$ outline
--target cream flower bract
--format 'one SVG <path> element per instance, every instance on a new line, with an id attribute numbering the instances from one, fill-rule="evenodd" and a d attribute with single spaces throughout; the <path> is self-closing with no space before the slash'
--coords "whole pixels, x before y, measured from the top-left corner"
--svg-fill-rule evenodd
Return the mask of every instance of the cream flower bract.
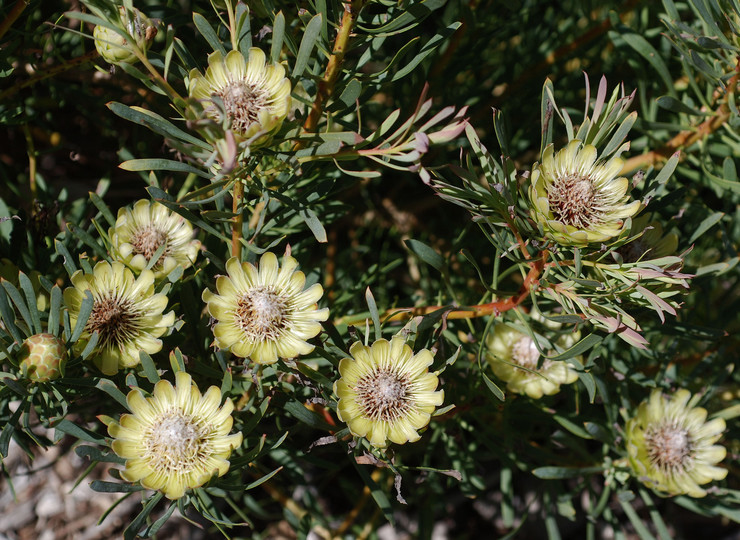
<path id="1" fill-rule="evenodd" d="M 259 364 L 271 364 L 282 358 L 286 359 L 310 353 L 315 348 L 306 341 L 321 332 L 321 321 L 327 320 L 329 313 L 328 308 L 318 309 L 317 304 L 323 293 L 321 285 L 317 283 L 304 290 L 306 278 L 302 272 L 297 271 L 298 263 L 293 257 L 285 256 L 280 267 L 276 255 L 266 251 L 261 257 L 258 268 L 249 263 L 240 263 L 235 257 L 226 262 L 227 276 L 219 276 L 216 282 L 217 294 L 205 289 L 203 294 L 209 313 L 217 322 L 213 328 L 216 346 L 227 349 L 237 356 L 250 359 Z"/>
<path id="2" fill-rule="evenodd" d="M 640 201 L 628 202 L 629 180 L 624 177 L 618 177 L 624 163 L 621 158 L 614 156 L 606 162 L 597 161 L 597 149 L 591 145 L 582 145 L 581 140 L 571 140 L 565 148 L 555 153 L 552 144 L 548 145 L 543 154 L 541 164 L 535 164 L 532 172 L 529 196 L 532 205 L 531 212 L 533 219 L 544 228 L 545 235 L 557 243 L 564 245 L 584 246 L 594 242 L 604 242 L 621 234 L 625 226 L 625 219 L 637 213 L 641 205 Z"/>
<path id="3" fill-rule="evenodd" d="M 156 384 L 151 397 L 145 397 L 138 388 L 128 393 L 127 401 L 131 414 L 123 414 L 119 423 L 110 423 L 107 430 L 113 439 L 112 448 L 118 456 L 126 460 L 125 470 L 121 471 L 121 477 L 131 482 L 140 482 L 145 488 L 162 491 L 168 499 L 177 499 L 183 496 L 186 490 L 202 486 L 215 475 L 222 476 L 228 471 L 230 453 L 241 445 L 243 438 L 242 433 L 230 434 L 233 423 L 232 412 L 234 407 L 232 401 L 227 399 L 221 407 L 221 393 L 218 387 L 212 385 L 202 396 L 189 374 L 181 371 L 176 374 L 176 384 L 174 388 L 169 381 L 161 380 Z"/>
<path id="4" fill-rule="evenodd" d="M 285 69 L 282 64 L 266 64 L 266 56 L 260 48 L 251 48 L 247 59 L 238 51 L 233 49 L 224 57 L 219 50 L 208 56 L 208 67 L 204 76 L 194 68 L 189 75 L 189 97 L 202 101 L 206 114 L 222 122 L 221 111 L 225 112 L 232 130 L 240 142 L 256 137 L 251 143 L 252 147 L 260 146 L 268 143 L 271 136 L 280 126 L 290 111 L 291 99 L 291 83 L 285 76 Z M 213 97 L 219 97 L 222 105 L 214 103 Z"/>
<path id="5" fill-rule="evenodd" d="M 706 422 L 707 412 L 704 408 L 692 406 L 695 402 L 688 390 L 680 389 L 671 397 L 664 396 L 660 390 L 654 390 L 648 399 L 639 405 L 636 415 L 627 422 L 625 429 L 625 441 L 631 465 L 639 480 L 648 486 L 670 495 L 686 494 L 692 497 L 702 497 L 707 493 L 700 485 L 725 478 L 728 471 L 715 465 L 724 459 L 726 452 L 725 448 L 715 444 L 721 437 L 726 425 L 722 418 L 716 418 Z"/>
<path id="6" fill-rule="evenodd" d="M 545 395 L 552 395 L 558 393 L 561 385 L 574 383 L 578 378 L 577 373 L 568 362 L 544 359 L 540 365 L 540 352 L 532 337 L 519 331 L 504 323 L 496 323 L 486 338 L 486 345 L 488 350 L 487 359 L 496 376 L 507 383 L 507 390 L 520 394 L 525 394 L 534 399 L 538 399 Z M 562 335 L 556 343 L 564 349 L 572 346 L 579 340 L 580 332 Z"/>
<path id="7" fill-rule="evenodd" d="M 175 322 L 175 312 L 163 313 L 169 301 L 164 294 L 155 294 L 153 273 L 149 270 L 143 271 L 136 279 L 131 271 L 119 262 L 110 263 L 102 261 L 95 266 L 92 274 L 86 274 L 80 269 L 71 276 L 73 286 L 64 290 L 64 301 L 69 311 L 72 328 L 76 325 L 82 303 L 88 289 L 91 293 L 94 301 L 92 310 L 82 334 L 74 345 L 75 354 L 80 354 L 96 331 L 100 336 L 91 357 L 105 375 L 115 374 L 119 368 L 133 367 L 139 363 L 139 351 L 151 354 L 161 351 L 162 343 L 159 339 Z"/>
<path id="8" fill-rule="evenodd" d="M 133 209 L 123 208 L 119 210 L 115 226 L 108 231 L 113 247 L 113 254 L 138 273 L 145 269 L 159 248 L 164 246 L 164 250 L 152 267 L 156 279 L 161 279 L 171 272 L 177 265 L 187 268 L 192 265 L 197 257 L 201 245 L 199 241 L 193 239 L 193 228 L 189 221 L 177 214 L 170 211 L 162 204 L 145 200 L 139 200 L 133 205 Z"/>
<path id="9" fill-rule="evenodd" d="M 337 411 L 339 419 L 347 424 L 353 435 L 367 438 L 372 445 L 379 448 L 385 448 L 389 441 L 399 444 L 420 440 L 419 430 L 427 425 L 435 408 L 443 403 L 444 390 L 436 390 L 439 382 L 437 376 L 427 370 L 434 360 L 432 354 L 427 348 L 414 353 L 402 337 L 394 337 L 390 342 L 382 338 L 368 347 L 357 341 L 350 348 L 351 358 L 343 358 L 339 365 L 340 379 L 334 383 L 334 392 L 339 397 Z"/>

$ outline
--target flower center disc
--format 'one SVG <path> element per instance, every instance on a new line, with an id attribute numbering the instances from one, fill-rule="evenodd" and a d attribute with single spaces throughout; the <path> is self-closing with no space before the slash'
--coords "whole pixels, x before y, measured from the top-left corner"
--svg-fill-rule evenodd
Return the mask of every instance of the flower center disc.
<path id="1" fill-rule="evenodd" d="M 365 414 L 371 418 L 391 421 L 399 417 L 411 407 L 411 403 L 408 398 L 409 383 L 406 377 L 401 377 L 393 370 L 385 369 L 376 371 L 359 380 L 356 389 L 359 400 Z"/>
<path id="2" fill-rule="evenodd" d="M 648 451 L 648 455 L 652 463 L 661 468 L 666 469 L 676 469 L 683 466 L 691 454 L 692 444 L 688 435 L 688 430 L 673 424 L 665 424 L 651 428 L 647 431 L 645 435 L 646 446 Z"/>
<path id="3" fill-rule="evenodd" d="M 153 423 L 146 434 L 145 443 L 145 450 L 148 459 L 152 461 L 154 468 L 161 471 L 185 473 L 196 468 L 197 464 L 207 455 L 208 446 L 207 433 L 189 416 L 177 409 L 172 409 L 161 414 Z"/>
<path id="4" fill-rule="evenodd" d="M 286 300 L 271 288 L 265 287 L 259 287 L 248 291 L 237 300 L 236 321 L 240 328 L 250 337 L 257 342 L 266 339 L 277 339 L 288 322 L 286 318 L 289 312 Z"/>
<path id="5" fill-rule="evenodd" d="M 142 254 L 148 262 L 160 247 L 167 244 L 168 238 L 166 233 L 158 229 L 150 224 L 142 228 L 138 229 L 132 237 L 131 242 L 134 254 Z M 163 256 L 167 254 L 167 249 L 165 249 Z"/>
<path id="6" fill-rule="evenodd" d="M 512 347 L 512 357 L 516 364 L 531 370 L 537 369 L 540 355 L 535 343 L 530 337 L 526 336 L 518 340 Z"/>
<path id="7" fill-rule="evenodd" d="M 555 180 L 548 190 L 548 197 L 550 209 L 557 220 L 561 223 L 579 228 L 586 228 L 599 220 L 599 214 L 596 202 L 597 196 L 591 178 L 574 174 L 569 174 Z"/>
<path id="8" fill-rule="evenodd" d="M 223 101 L 225 111 L 232 124 L 232 128 L 239 133 L 245 133 L 252 124 L 258 120 L 260 111 L 266 107 L 267 97 L 263 89 L 250 84 L 242 80 L 238 80 L 230 82 L 218 92 L 216 93 Z"/>
<path id="9" fill-rule="evenodd" d="M 98 331 L 101 342 L 105 345 L 114 344 L 118 345 L 128 340 L 136 332 L 136 319 L 139 313 L 134 309 L 130 300 L 122 301 L 118 298 L 110 296 L 105 298 L 98 299 L 94 302 L 92 310 L 86 326 L 87 330 L 91 333 Z"/>

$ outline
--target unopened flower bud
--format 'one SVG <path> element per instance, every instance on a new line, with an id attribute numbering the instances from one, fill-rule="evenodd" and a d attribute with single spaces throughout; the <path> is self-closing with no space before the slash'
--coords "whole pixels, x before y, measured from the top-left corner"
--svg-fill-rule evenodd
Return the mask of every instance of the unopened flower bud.
<path id="1" fill-rule="evenodd" d="M 67 352 L 63 340 L 49 333 L 40 333 L 32 336 L 25 340 L 20 349 L 20 367 L 24 376 L 34 382 L 46 382 L 63 376 L 64 367 L 67 360 Z"/>
<path id="2" fill-rule="evenodd" d="M 103 59 L 112 64 L 127 63 L 134 63 L 137 59 L 135 48 L 146 51 L 156 35 L 157 30 L 152 21 L 138 10 L 134 9 L 130 12 L 121 6 L 120 10 L 120 27 L 123 32 L 134 38 L 136 44 L 132 45 L 124 35 L 110 28 L 100 25 L 95 27 L 93 33 L 96 49 Z"/>

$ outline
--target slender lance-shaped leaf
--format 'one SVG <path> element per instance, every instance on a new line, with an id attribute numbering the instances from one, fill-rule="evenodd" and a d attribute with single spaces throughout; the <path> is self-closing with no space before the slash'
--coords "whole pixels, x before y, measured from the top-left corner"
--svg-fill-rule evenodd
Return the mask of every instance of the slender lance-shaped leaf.
<path id="1" fill-rule="evenodd" d="M 322 27 L 322 14 L 317 14 L 311 19 L 307 25 L 303 35 L 295 62 L 292 77 L 297 78 L 301 76 L 306 68 L 315 44 Z"/>
<path id="2" fill-rule="evenodd" d="M 198 13 L 194 13 L 193 20 L 198 30 L 203 36 L 214 51 L 219 51 L 222 55 L 226 55 L 226 50 L 217 35 L 216 32 L 207 20 L 203 16 Z"/>

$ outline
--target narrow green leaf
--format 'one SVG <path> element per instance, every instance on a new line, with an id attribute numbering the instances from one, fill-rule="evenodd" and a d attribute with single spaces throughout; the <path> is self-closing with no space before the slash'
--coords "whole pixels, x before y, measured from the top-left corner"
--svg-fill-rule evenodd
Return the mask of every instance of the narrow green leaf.
<path id="1" fill-rule="evenodd" d="M 15 323 L 16 319 L 14 311 L 9 304 L 7 295 L 4 290 L 0 290 L 0 316 L 7 330 L 11 335 L 15 342 L 20 344 L 25 340 Z"/>
<path id="2" fill-rule="evenodd" d="M 391 79 L 391 82 L 397 81 L 410 73 L 428 56 L 433 52 L 461 26 L 462 22 L 456 21 L 448 26 L 441 32 L 432 37 L 414 56 L 412 60 L 405 66 L 396 72 Z"/>
<path id="3" fill-rule="evenodd" d="M 89 340 L 80 354 L 80 357 L 85 360 L 92 354 L 96 347 L 99 340 L 99 331 L 94 331 Z"/>
<path id="4" fill-rule="evenodd" d="M 591 348 L 603 341 L 602 337 L 593 333 L 588 335 L 576 343 L 574 346 L 560 354 L 550 358 L 550 360 L 557 361 L 566 360 L 581 355 Z"/>
<path id="5" fill-rule="evenodd" d="M 436 10 L 442 7 L 446 4 L 447 0 L 423 0 L 420 2 L 415 2 L 408 4 L 406 9 L 401 11 L 401 15 L 392 19 L 387 23 L 375 28 L 371 28 L 360 26 L 363 30 L 371 34 L 378 34 L 391 35 L 404 32 L 418 25 Z"/>
<path id="6" fill-rule="evenodd" d="M 602 152 L 603 157 L 615 152 L 619 148 L 634 124 L 637 118 L 637 111 L 629 114 L 621 124 L 607 144 Z"/>
<path id="7" fill-rule="evenodd" d="M 481 375 L 486 385 L 489 390 L 499 401 L 504 402 L 505 400 L 505 394 L 485 373 L 481 372 Z"/>
<path id="8" fill-rule="evenodd" d="M 162 498 L 165 495 L 161 492 L 156 492 L 146 503 L 142 511 L 133 519 L 128 527 L 124 531 L 124 540 L 135 540 L 143 524 L 144 524 L 156 505 Z"/>
<path id="9" fill-rule="evenodd" d="M 435 269 L 443 273 L 445 265 L 445 261 L 443 257 L 434 250 L 434 249 L 420 241 L 413 239 L 408 239 L 404 242 L 406 246 L 424 262 L 435 268 Z"/>
<path id="10" fill-rule="evenodd" d="M 362 89 L 362 85 L 356 78 L 352 78 L 346 85 L 339 96 L 338 101 L 346 108 L 354 108 L 356 105 L 356 101 L 360 96 Z"/>
<path id="11" fill-rule="evenodd" d="M 4 425 L 0 434 L 0 455 L 5 459 L 8 455 L 10 441 L 21 415 L 27 411 L 30 402 L 26 401 L 16 408 L 16 409 L 10 417 L 6 424 Z"/>
<path id="12" fill-rule="evenodd" d="M 205 18 L 198 13 L 193 13 L 193 20 L 198 30 L 203 36 L 214 51 L 219 51 L 224 57 L 227 53 L 226 50 L 217 35 L 215 30 Z"/>
<path id="13" fill-rule="evenodd" d="M 73 258 L 65 246 L 59 240 L 55 240 L 55 249 L 57 253 L 62 257 L 63 264 L 69 276 L 71 276 L 77 269 L 74 262 Z"/>
<path id="14" fill-rule="evenodd" d="M 272 40 L 270 58 L 272 63 L 279 63 L 280 55 L 282 50 L 285 32 L 285 18 L 281 10 L 275 17 L 272 30 Z"/>
<path id="15" fill-rule="evenodd" d="M 285 466 L 280 466 L 271 472 L 255 481 L 251 483 L 244 487 L 245 491 L 252 489 L 260 485 L 269 480 L 282 470 Z"/>
<path id="16" fill-rule="evenodd" d="M 36 294 L 30 279 L 25 273 L 19 271 L 19 283 L 21 290 L 22 290 L 26 300 L 26 304 L 30 313 L 31 318 L 33 325 L 34 333 L 42 333 L 43 330 L 40 318 L 40 314 L 37 307 L 37 301 Z"/>
<path id="17" fill-rule="evenodd" d="M 244 2 L 239 2 L 236 7 L 237 33 L 238 48 L 242 55 L 247 58 L 249 54 L 249 50 L 252 46 L 250 12 L 249 8 Z"/>
<path id="18" fill-rule="evenodd" d="M 128 410 L 128 404 L 125 396 L 111 380 L 101 378 L 96 385 L 96 389 L 97 388 L 105 392 L 121 405 Z"/>
<path id="19" fill-rule="evenodd" d="M 318 242 L 323 243 L 327 242 L 327 233 L 315 212 L 308 208 L 304 208 L 298 211 L 300 216 L 309 228 Z"/>
<path id="20" fill-rule="evenodd" d="M 661 54 L 643 37 L 635 32 L 630 28 L 624 25 L 620 25 L 616 28 L 627 45 L 628 45 L 642 56 L 655 69 L 662 80 L 667 90 L 671 93 L 675 93 L 672 78 Z"/>
<path id="21" fill-rule="evenodd" d="M 353 462 L 353 464 L 370 492 L 374 500 L 383 513 L 385 518 L 391 525 L 395 524 L 393 512 L 391 505 L 385 493 L 375 481 L 371 477 L 368 473 L 365 467 Z"/>
<path id="22" fill-rule="evenodd" d="M 305 407 L 304 404 L 296 400 L 289 400 L 283 407 L 284 409 L 301 422 L 306 424 L 315 429 L 326 431 L 332 431 L 336 428 L 330 425 L 317 414 Z"/>
<path id="23" fill-rule="evenodd" d="M 177 161 L 157 158 L 145 158 L 143 159 L 134 159 L 126 161 L 120 164 L 119 168 L 130 171 L 150 171 L 161 170 L 192 173 L 204 178 L 210 179 L 212 175 L 208 172 L 201 170 L 186 163 Z"/>
<path id="24" fill-rule="evenodd" d="M 303 73 L 311 56 L 313 49 L 322 27 L 322 15 L 319 13 L 311 18 L 304 32 L 295 61 L 292 77 L 299 78 Z"/>
<path id="25" fill-rule="evenodd" d="M 8 296 L 16 307 L 21 316 L 25 322 L 27 327 L 32 330 L 33 328 L 30 311 L 17 288 L 8 281 L 3 279 L 2 284 L 6 291 Z M 35 305 L 35 297 L 34 299 L 34 307 Z"/>
<path id="26" fill-rule="evenodd" d="M 592 439 L 591 434 L 582 427 L 576 424 L 567 418 L 563 416 L 558 414 L 554 414 L 553 417 L 559 424 L 569 431 L 575 435 L 584 439 Z"/>
<path id="27" fill-rule="evenodd" d="M 596 389 L 596 385 L 592 374 L 587 372 L 578 372 L 579 380 L 583 383 L 587 390 L 589 397 L 589 403 L 593 403 L 595 398 Z"/>
<path id="28" fill-rule="evenodd" d="M 104 443 L 106 437 L 81 427 L 66 419 L 62 419 L 53 426 L 58 431 L 87 442 L 98 444 Z"/>
<path id="29" fill-rule="evenodd" d="M 111 227 L 115 225 L 116 220 L 109 208 L 97 193 L 91 191 L 89 194 L 91 200 L 96 207 L 101 213 L 104 218 Z"/>
<path id="30" fill-rule="evenodd" d="M 707 114 L 690 107 L 672 96 L 661 96 L 656 101 L 657 105 L 661 108 L 675 112 L 686 114 L 690 116 L 705 116 Z"/>
<path id="31" fill-rule="evenodd" d="M 144 488 L 137 484 L 125 484 L 95 480 L 89 485 L 93 491 L 104 493 L 121 493 L 136 492 L 144 490 Z"/>
<path id="32" fill-rule="evenodd" d="M 551 480 L 574 478 L 603 472 L 604 468 L 602 467 L 585 467 L 581 468 L 571 467 L 566 467 L 547 466 L 543 467 L 535 468 L 532 472 L 535 476 L 542 479 Z"/>
<path id="33" fill-rule="evenodd" d="M 62 292 L 58 285 L 54 285 L 50 293 L 50 301 L 49 316 L 47 326 L 47 331 L 55 335 L 58 335 L 62 300 Z"/>
<path id="34" fill-rule="evenodd" d="M 373 322 L 374 329 L 375 333 L 375 341 L 381 339 L 382 335 L 378 309 L 373 295 L 371 291 L 370 287 L 366 287 L 365 297 Z"/>
<path id="35" fill-rule="evenodd" d="M 715 225 L 726 215 L 722 212 L 714 212 L 705 218 L 698 226 L 694 231 L 692 235 L 689 240 L 689 244 L 694 243 L 698 239 L 705 233 Z"/>
<path id="36" fill-rule="evenodd" d="M 68 223 L 67 226 L 68 230 L 77 238 L 94 251 L 98 257 L 105 259 L 109 256 L 106 251 L 92 235 L 82 228 L 72 223 Z"/>
<path id="37" fill-rule="evenodd" d="M 186 142 L 210 151 L 213 147 L 204 141 L 177 127 L 163 117 L 151 111 L 138 107 L 129 107 L 117 102 L 111 102 L 106 105 L 115 114 L 129 121 L 146 126 L 153 131 L 165 137 Z"/>
<path id="38" fill-rule="evenodd" d="M 141 365 L 145 376 L 150 383 L 155 384 L 160 381 L 160 377 L 158 371 L 155 364 L 153 360 L 149 354 L 142 350 L 138 352 L 139 354 Z"/>
<path id="39" fill-rule="evenodd" d="M 94 299 L 90 290 L 85 290 L 85 298 L 81 301 L 80 310 L 77 316 L 77 320 L 74 329 L 70 338 L 70 343 L 75 343 L 81 335 L 86 325 L 93 308 L 94 303 Z"/>
<path id="40" fill-rule="evenodd" d="M 79 457 L 88 459 L 95 462 L 106 462 L 124 465 L 126 461 L 125 459 L 118 456 L 112 451 L 108 449 L 104 449 L 94 446 L 80 445 L 75 447 L 75 452 Z"/>
<path id="41" fill-rule="evenodd" d="M 634 509 L 630 503 L 618 497 L 617 499 L 641 540 L 655 540 L 654 536 L 650 532 L 645 525 L 643 520 Z"/>

